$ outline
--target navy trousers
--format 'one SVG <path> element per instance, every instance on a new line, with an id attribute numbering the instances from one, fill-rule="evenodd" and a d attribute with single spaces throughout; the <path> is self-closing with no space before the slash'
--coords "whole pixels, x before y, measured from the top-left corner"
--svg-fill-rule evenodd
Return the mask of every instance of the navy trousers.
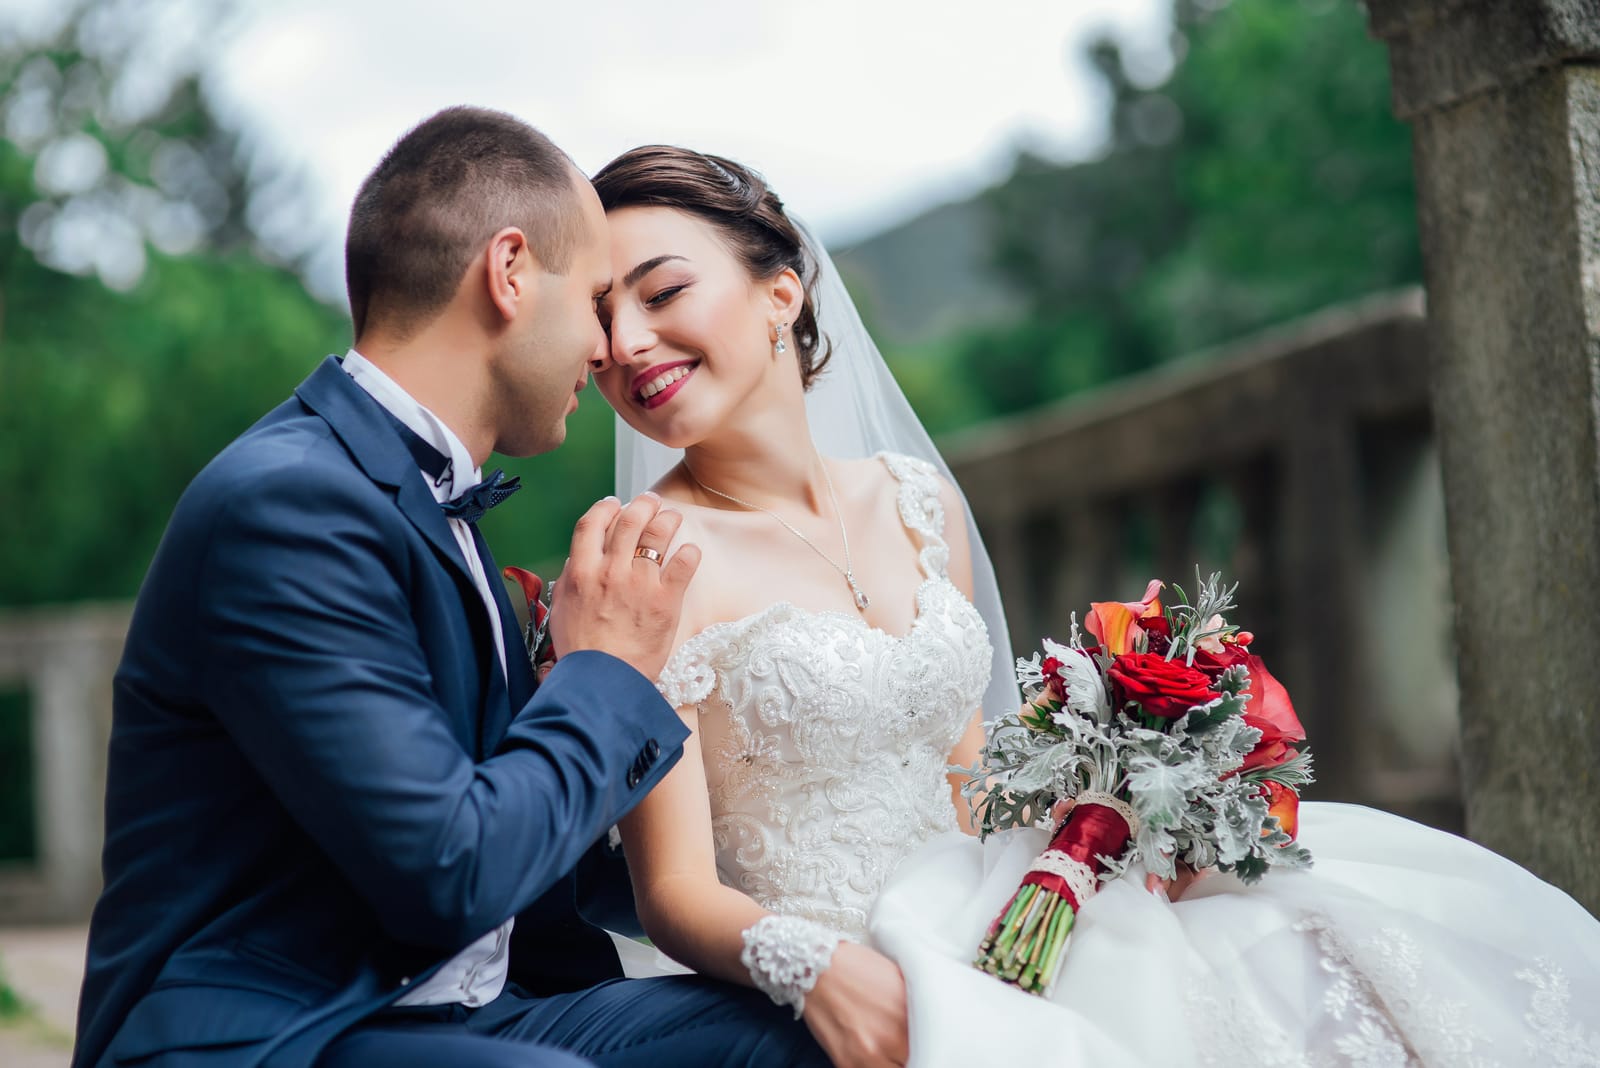
<path id="1" fill-rule="evenodd" d="M 828 1068 L 829 1062 L 802 1022 L 757 991 L 695 976 L 675 976 L 636 980 L 618 979 L 576 993 L 533 999 L 512 983 L 493 1003 L 474 1010 L 454 1005 L 394 1010 L 365 1021 L 332 1043 L 318 1060 L 318 1068 L 439 1068 L 583 1068 Z"/>

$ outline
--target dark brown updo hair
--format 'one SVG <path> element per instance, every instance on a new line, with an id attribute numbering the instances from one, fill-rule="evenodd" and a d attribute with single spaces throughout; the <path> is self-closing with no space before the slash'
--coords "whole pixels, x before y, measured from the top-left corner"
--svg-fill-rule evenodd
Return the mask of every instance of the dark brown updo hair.
<path id="1" fill-rule="evenodd" d="M 831 356 L 831 343 L 821 335 L 816 318 L 816 267 L 804 256 L 802 234 L 785 212 L 781 201 L 759 174 L 729 159 L 672 146 L 652 145 L 632 149 L 607 164 L 592 180 L 606 212 L 633 206 L 673 207 L 711 223 L 754 279 L 767 280 L 790 267 L 802 281 L 803 297 L 801 309 L 791 331 L 804 387 L 808 390 Z"/>

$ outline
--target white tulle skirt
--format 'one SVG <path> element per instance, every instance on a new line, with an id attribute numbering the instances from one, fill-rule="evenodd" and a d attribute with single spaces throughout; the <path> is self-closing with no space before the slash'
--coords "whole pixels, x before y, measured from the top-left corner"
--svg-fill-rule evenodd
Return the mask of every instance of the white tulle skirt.
<path id="1" fill-rule="evenodd" d="M 1226 875 L 1202 879 L 1174 904 L 1149 894 L 1138 871 L 1104 887 L 1083 909 L 1067 951 L 1067 961 L 1050 999 L 1024 994 L 969 966 L 980 938 L 1045 843 L 1044 831 L 1018 831 L 994 836 L 985 844 L 959 834 L 934 840 L 903 863 L 878 901 L 870 922 L 873 943 L 898 962 L 907 979 L 913 1068 L 992 1066 L 1359 1066 L 1600 1065 L 1600 924 L 1570 897 L 1508 861 L 1466 840 L 1370 808 L 1308 802 L 1300 807 L 1300 837 L 1316 858 L 1311 871 L 1273 873 L 1251 888 Z"/>

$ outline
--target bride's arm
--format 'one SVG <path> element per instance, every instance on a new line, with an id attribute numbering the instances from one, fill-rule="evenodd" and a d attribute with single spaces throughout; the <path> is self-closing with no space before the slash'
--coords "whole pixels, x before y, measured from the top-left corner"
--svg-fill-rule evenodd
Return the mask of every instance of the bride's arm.
<path id="1" fill-rule="evenodd" d="M 974 597 L 970 546 L 965 513 L 960 498 L 950 485 L 941 481 L 940 497 L 945 513 L 945 539 L 949 548 L 948 574 L 951 582 L 970 600 Z M 980 708 L 974 715 L 963 735 L 951 751 L 948 761 L 951 766 L 972 767 L 980 757 L 985 736 L 983 714 Z M 968 780 L 967 776 L 952 772 L 947 777 L 960 827 L 967 834 L 974 835 L 978 833 L 969 802 L 961 793 L 962 787 Z"/>
<path id="2" fill-rule="evenodd" d="M 685 743 L 683 758 L 620 825 L 640 921 L 651 940 L 663 952 L 700 973 L 747 986 L 758 985 L 743 960 L 747 932 L 774 915 L 744 894 L 720 883 L 716 875 L 709 797 L 697 731 Z M 803 1019 L 832 1061 L 839 1066 L 899 1065 L 906 1061 L 908 1040 L 904 980 L 895 964 L 871 948 L 840 941 L 811 991 L 803 996 Z M 697 710 L 679 709 L 691 733 L 697 730 Z"/>

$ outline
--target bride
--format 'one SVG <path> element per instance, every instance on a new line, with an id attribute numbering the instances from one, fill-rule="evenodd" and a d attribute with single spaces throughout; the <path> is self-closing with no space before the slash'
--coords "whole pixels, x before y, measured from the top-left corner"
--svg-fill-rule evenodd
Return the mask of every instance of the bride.
<path id="1" fill-rule="evenodd" d="M 1447 1065 L 1600 1064 L 1600 925 L 1564 893 L 1473 843 L 1370 809 L 1322 802 L 1301 805 L 1300 837 L 1317 859 L 1310 872 L 1275 872 L 1252 888 L 1220 875 L 1175 888 L 1129 873 L 1087 902 L 1051 999 L 1022 994 L 969 966 L 982 932 L 1044 844 L 1045 831 L 1012 831 L 978 843 L 953 765 L 972 765 L 983 745 L 983 720 L 1017 707 L 1011 656 L 992 569 L 958 489 L 882 363 L 825 255 L 753 172 L 727 160 L 671 147 L 626 152 L 594 178 L 611 226 L 615 284 L 600 308 L 611 346 L 594 379 L 619 415 L 619 493 L 651 488 L 685 516 L 679 538 L 700 544 L 704 561 L 685 603 L 677 649 L 657 683 L 693 732 L 685 758 L 620 827 L 643 925 L 657 948 L 692 970 L 757 987 L 796 1010 L 837 1065 Z"/>

